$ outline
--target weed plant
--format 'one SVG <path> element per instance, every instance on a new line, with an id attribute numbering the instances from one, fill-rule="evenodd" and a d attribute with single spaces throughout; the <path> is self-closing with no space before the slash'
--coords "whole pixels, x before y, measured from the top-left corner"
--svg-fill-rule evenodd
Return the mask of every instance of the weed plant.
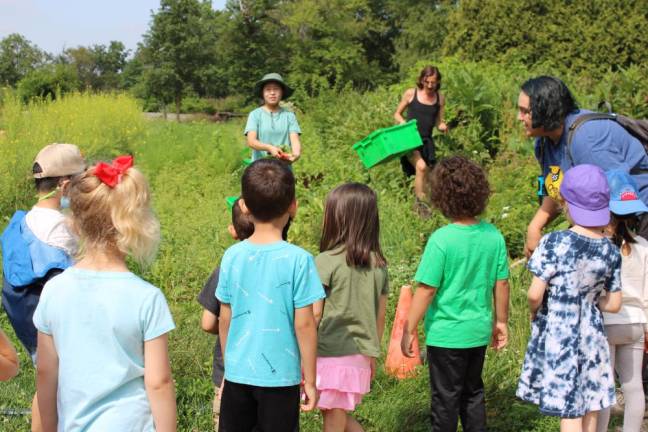
<path id="1" fill-rule="evenodd" d="M 29 172 L 35 153 L 48 142 L 71 142 L 79 145 L 90 162 L 130 151 L 148 178 L 153 191 L 154 206 L 162 227 L 162 242 L 157 259 L 149 269 L 132 268 L 163 290 L 168 300 L 177 328 L 170 336 L 170 351 L 178 402 L 180 431 L 211 431 L 211 403 L 213 396 L 211 373 L 213 338 L 200 330 L 201 309 L 195 298 L 225 249 L 233 243 L 226 231 L 230 216 L 224 198 L 240 192 L 241 156 L 245 152 L 242 119 L 224 124 L 146 122 L 137 103 L 127 96 L 74 94 L 54 101 L 22 105 L 12 95 L 5 96 L 0 119 L 0 168 L 0 215 L 6 223 L 16 208 L 29 208 L 35 201 Z M 515 102 L 523 71 L 492 65 L 463 64 L 449 60 L 439 65 L 444 74 L 443 88 L 448 98 L 448 121 L 456 125 L 448 136 L 438 138 L 440 156 L 461 152 L 486 165 L 493 193 L 485 217 L 504 233 L 512 262 L 510 336 L 509 346 L 499 354 L 488 350 L 484 373 L 489 431 L 555 431 L 557 419 L 541 416 L 535 407 L 517 401 L 514 393 L 529 333 L 526 293 L 530 277 L 519 262 L 527 223 L 536 209 L 535 180 L 538 169 L 532 155 L 532 144 L 522 136 L 515 120 Z M 411 85 L 420 65 L 415 66 L 408 83 L 363 94 L 351 90 L 321 91 L 316 99 L 296 93 L 293 101 L 302 128 L 303 156 L 294 167 L 297 180 L 298 215 L 290 231 L 289 240 L 317 254 L 325 194 L 343 181 L 365 181 L 378 193 L 381 218 L 381 242 L 389 263 L 391 289 L 384 341 L 388 341 L 400 285 L 410 283 L 429 234 L 447 222 L 436 211 L 429 220 L 420 219 L 412 209 L 411 179 L 405 179 L 396 160 L 366 172 L 350 146 L 376 128 L 391 125 L 392 114 L 404 89 Z M 429 387 L 426 369 L 422 366 L 415 377 L 400 382 L 379 370 L 369 394 L 356 412 L 368 432 L 428 431 Z M 27 354 L 19 347 L 22 370 L 16 379 L 0 385 L 0 431 L 29 431 L 29 416 L 9 414 L 29 408 L 34 389 L 35 375 Z M 632 115 L 647 111 L 642 101 L 629 91 L 645 84 L 633 84 L 634 70 L 619 73 L 583 92 L 577 79 L 576 92 L 586 104 L 608 94 L 617 105 L 632 108 Z M 321 415 L 313 413 L 302 416 L 302 431 L 320 431 Z M 0 312 L 0 325 L 18 345 L 4 313 Z M 472 96 L 467 86 L 476 87 L 479 93 Z"/>

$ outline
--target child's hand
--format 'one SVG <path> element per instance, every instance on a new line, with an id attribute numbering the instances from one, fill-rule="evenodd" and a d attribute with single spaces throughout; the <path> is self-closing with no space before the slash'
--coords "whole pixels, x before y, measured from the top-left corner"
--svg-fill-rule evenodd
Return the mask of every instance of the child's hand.
<path id="1" fill-rule="evenodd" d="M 304 383 L 303 388 L 304 403 L 300 406 L 302 411 L 309 411 L 313 410 L 316 406 L 318 399 L 317 389 L 314 384 L 310 383 Z"/>
<path id="2" fill-rule="evenodd" d="M 413 347 L 414 335 L 410 333 L 404 328 L 403 335 L 401 341 L 401 350 L 403 355 L 412 359 L 415 355 L 413 351 Z"/>
<path id="3" fill-rule="evenodd" d="M 494 350 L 500 350 L 506 346 L 508 342 L 508 329 L 506 323 L 496 323 L 493 328 L 492 341 L 491 345 Z"/>

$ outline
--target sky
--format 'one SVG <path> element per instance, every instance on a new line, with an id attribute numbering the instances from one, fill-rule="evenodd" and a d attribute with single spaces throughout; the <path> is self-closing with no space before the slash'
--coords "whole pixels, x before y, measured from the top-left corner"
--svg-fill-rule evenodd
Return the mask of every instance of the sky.
<path id="1" fill-rule="evenodd" d="M 107 45 L 112 40 L 122 41 L 127 48 L 134 51 L 143 34 L 147 31 L 152 11 L 158 10 L 160 0 L 0 0 L 0 40 L 12 33 L 19 33 L 43 50 L 57 55 L 66 48 L 99 44 Z M 212 6 L 216 9 L 223 9 L 226 0 L 212 0 Z"/>

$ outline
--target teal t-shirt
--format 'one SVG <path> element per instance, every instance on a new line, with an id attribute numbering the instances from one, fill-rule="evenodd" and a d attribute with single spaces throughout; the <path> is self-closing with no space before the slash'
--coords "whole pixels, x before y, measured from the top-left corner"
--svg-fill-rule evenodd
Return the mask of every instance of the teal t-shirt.
<path id="1" fill-rule="evenodd" d="M 33 318 L 37 330 L 53 337 L 59 361 L 57 398 L 59 430 L 72 431 L 98 430 L 113 431 L 155 431 L 153 419 L 144 384 L 144 342 L 154 339 L 172 330 L 175 326 L 162 291 L 129 272 L 110 272 L 83 270 L 71 267 L 46 283 Z"/>
<path id="2" fill-rule="evenodd" d="M 283 108 L 276 112 L 270 112 L 262 107 L 260 107 L 249 113 L 244 133 L 246 135 L 251 131 L 257 132 L 257 139 L 265 144 L 271 144 L 278 147 L 284 145 L 290 146 L 290 133 L 302 133 L 294 113 Z M 268 153 L 264 151 L 253 150 L 252 159 L 255 160 L 265 157 Z"/>
<path id="3" fill-rule="evenodd" d="M 509 278 L 506 246 L 502 234 L 491 224 L 483 222 L 472 225 L 449 224 L 435 231 L 429 239 L 415 276 L 415 281 L 438 289 L 426 314 L 424 325 L 427 345 L 446 348 L 469 348 L 487 345 L 490 341 L 493 324 L 493 290 L 496 281 Z"/>
<path id="4" fill-rule="evenodd" d="M 264 387 L 277 387 L 298 385 L 301 380 L 300 353 L 294 328 L 295 309 L 306 307 L 325 297 L 324 291 L 312 255 L 300 248 L 284 241 L 260 245 L 245 240 L 229 247 L 222 258 L 216 297 L 223 303 L 231 306 L 231 319 L 225 352 L 225 379 L 232 382 Z"/>

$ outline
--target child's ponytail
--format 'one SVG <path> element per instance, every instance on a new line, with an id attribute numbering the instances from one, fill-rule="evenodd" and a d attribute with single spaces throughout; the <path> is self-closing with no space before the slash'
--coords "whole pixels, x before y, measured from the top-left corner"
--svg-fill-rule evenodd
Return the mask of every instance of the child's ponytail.
<path id="1" fill-rule="evenodd" d="M 130 255 L 141 264 L 149 264 L 155 256 L 160 237 L 159 223 L 153 213 L 150 204 L 150 193 L 147 180 L 141 172 L 132 166 L 132 157 L 119 157 L 111 165 L 100 163 L 78 176 L 72 179 L 69 189 L 70 205 L 73 215 L 73 223 L 81 239 L 81 253 L 91 247 L 107 248 L 112 246 L 126 255 Z"/>
<path id="2" fill-rule="evenodd" d="M 636 229 L 638 225 L 638 220 L 637 216 L 633 214 L 627 215 L 617 215 L 611 212 L 611 221 L 614 227 L 614 231 L 612 235 L 612 242 L 618 247 L 622 247 L 623 243 L 627 244 L 636 243 L 633 233 Z"/>

